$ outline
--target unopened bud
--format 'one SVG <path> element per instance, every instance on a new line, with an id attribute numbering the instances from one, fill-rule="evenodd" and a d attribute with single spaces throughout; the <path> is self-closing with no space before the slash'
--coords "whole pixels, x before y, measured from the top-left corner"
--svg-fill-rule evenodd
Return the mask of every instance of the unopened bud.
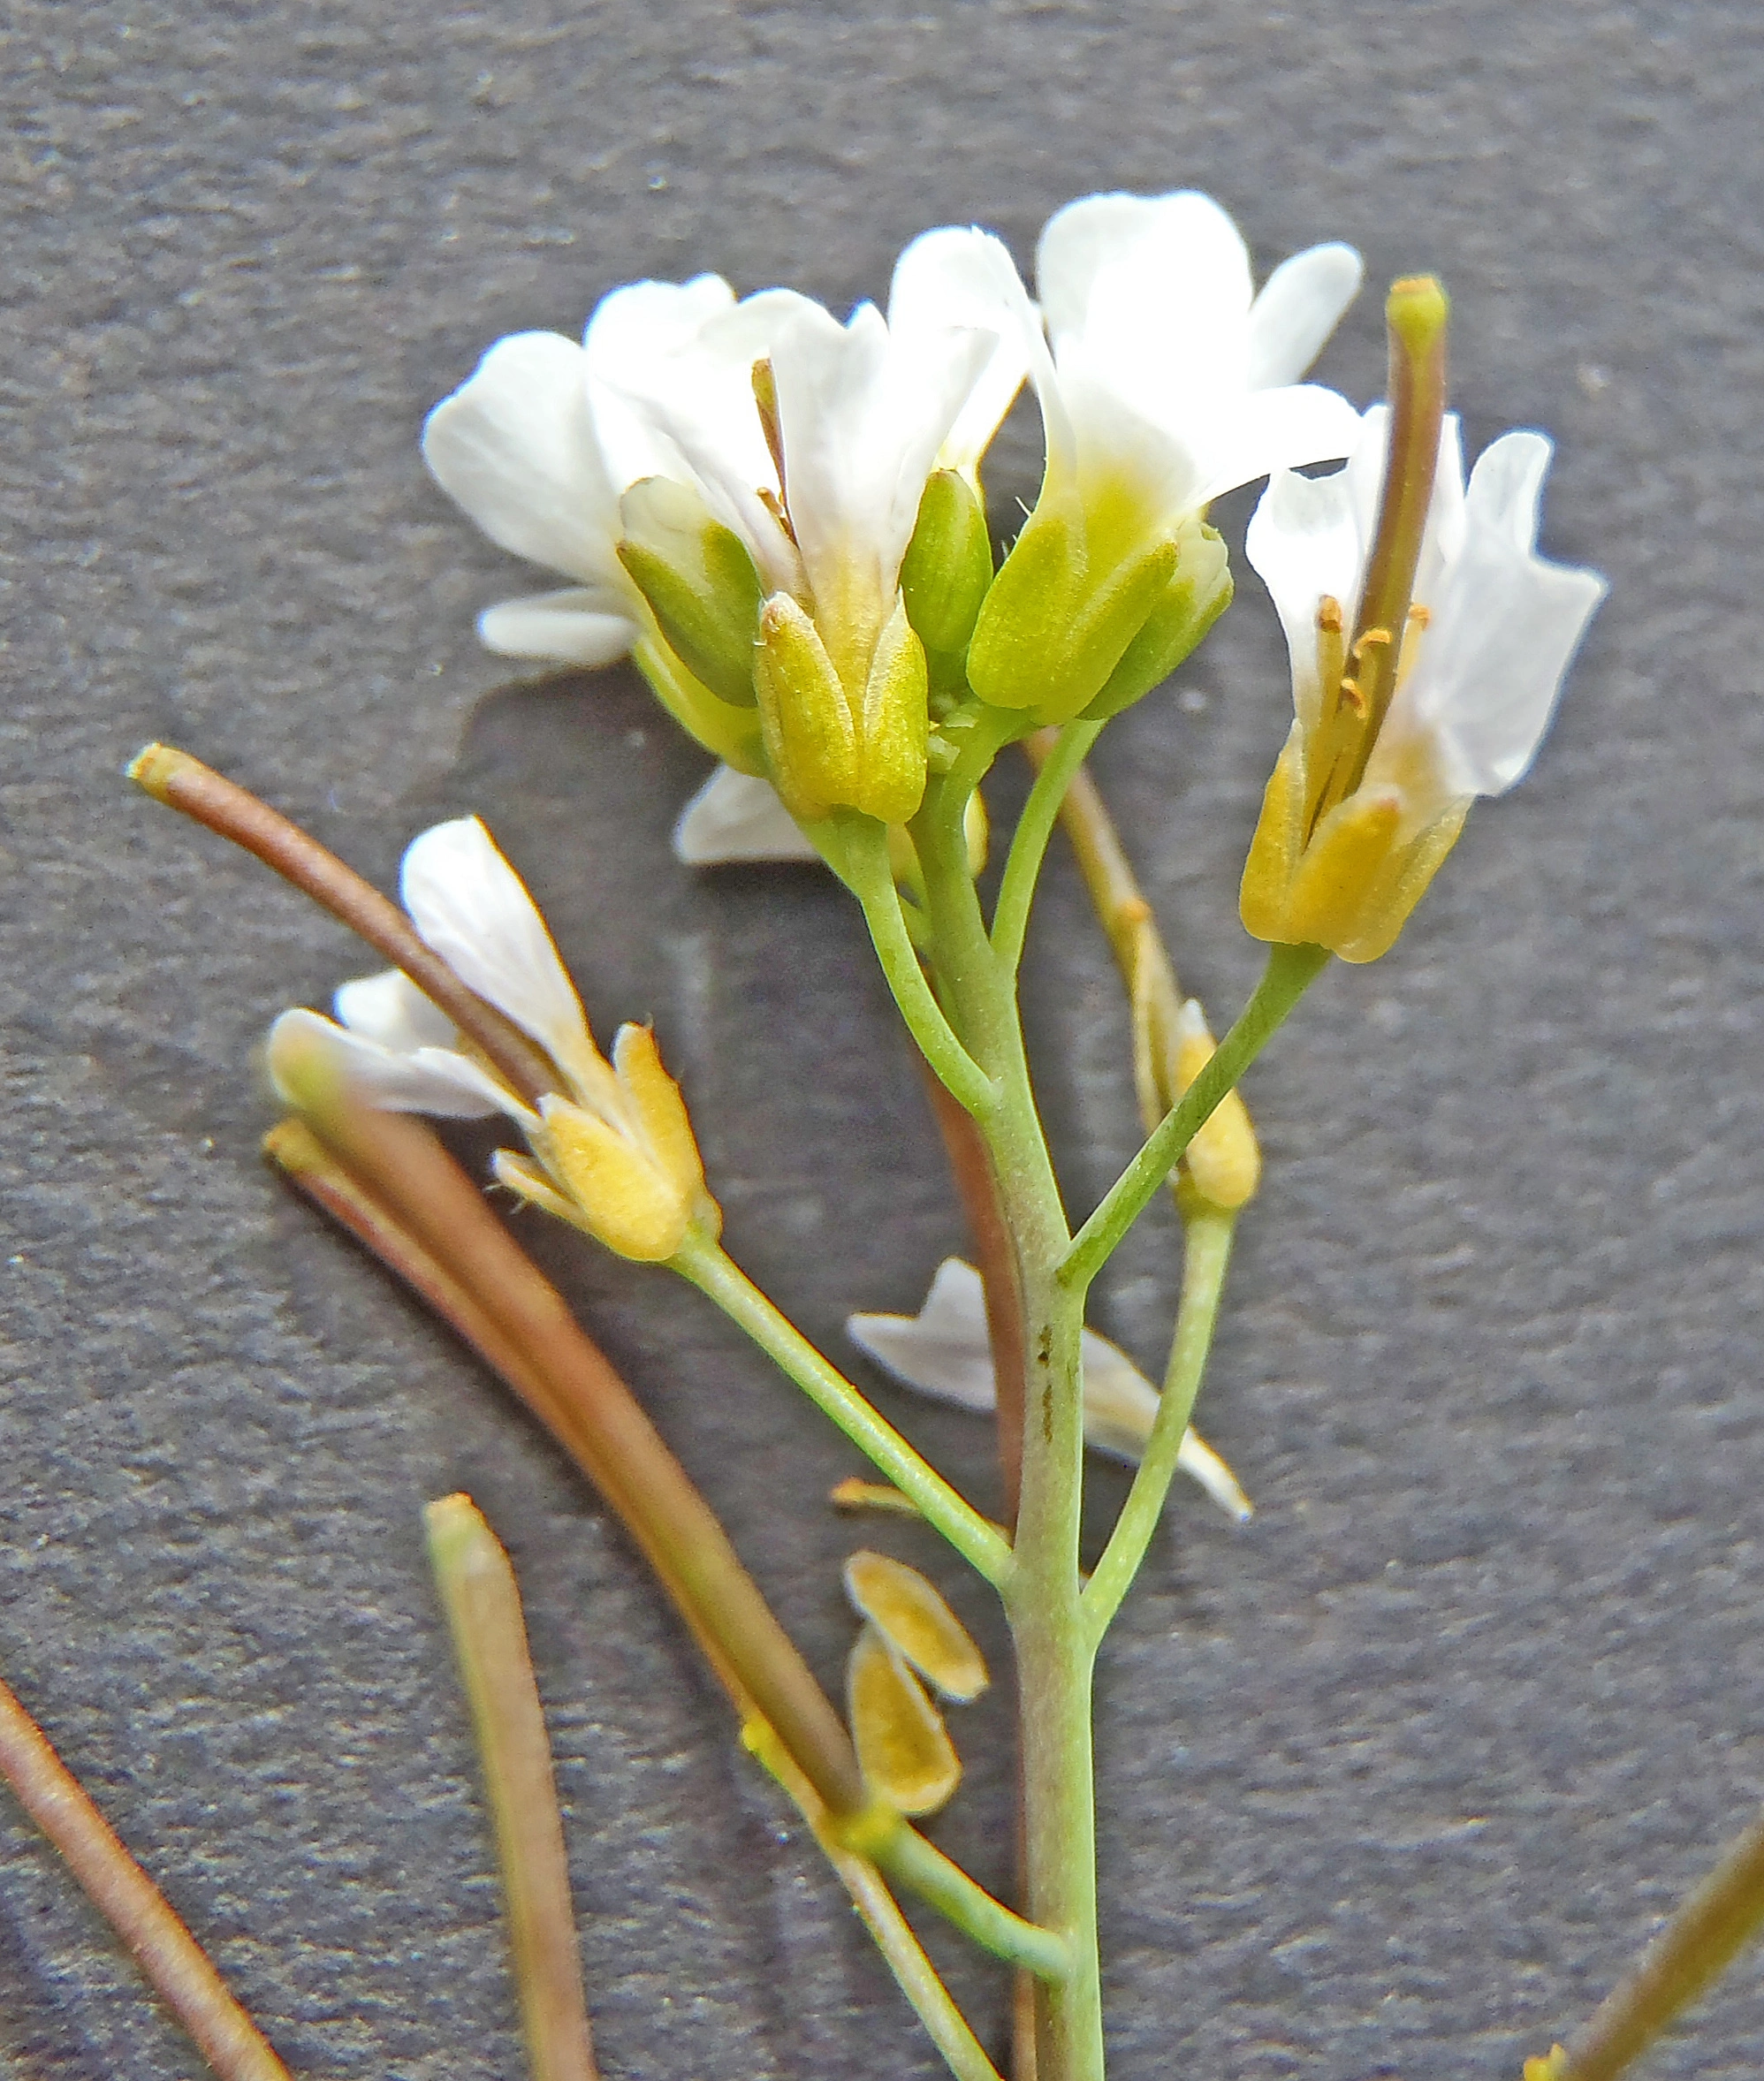
<path id="1" fill-rule="evenodd" d="M 1212 1207 L 1230 1212 L 1245 1204 L 1258 1188 L 1260 1167 L 1259 1148 L 1246 1107 L 1238 1091 L 1229 1091 L 1189 1143 L 1183 1160 L 1189 1181 L 1198 1197 Z M 1186 1093 L 1214 1052 L 1216 1044 L 1198 1001 L 1190 999 L 1182 1005 L 1175 1023 L 1175 1085 L 1178 1093 Z"/>
<path id="2" fill-rule="evenodd" d="M 899 600 L 872 652 L 864 685 L 854 697 L 840 678 L 812 619 L 789 595 L 779 593 L 762 610 L 755 679 L 766 756 L 778 791 L 799 823 L 818 822 L 840 807 L 853 809 L 888 823 L 903 822 L 916 811 L 924 794 L 929 725 L 924 651 Z"/>
<path id="3" fill-rule="evenodd" d="M 924 645 L 939 680 L 957 680 L 984 600 L 994 577 L 992 548 L 984 508 L 972 485 L 960 472 L 947 469 L 935 472 L 925 483 L 914 533 L 901 568 L 900 583 L 908 619 Z"/>
<path id="4" fill-rule="evenodd" d="M 1157 541 L 1099 570 L 1091 568 L 1083 514 L 1045 505 L 1031 514 L 985 599 L 969 650 L 968 676 L 976 694 L 992 706 L 1027 710 L 1038 724 L 1062 723 L 1083 712 L 1101 694 L 1131 643 L 1164 598 L 1179 560 L 1174 542 Z"/>
<path id="5" fill-rule="evenodd" d="M 620 559 L 643 595 L 666 642 L 692 674 L 724 703 L 750 706 L 754 700 L 753 652 L 763 593 L 759 577 L 745 543 L 734 531 L 711 518 L 696 491 L 665 478 L 650 477 L 630 487 L 620 501 Z"/>

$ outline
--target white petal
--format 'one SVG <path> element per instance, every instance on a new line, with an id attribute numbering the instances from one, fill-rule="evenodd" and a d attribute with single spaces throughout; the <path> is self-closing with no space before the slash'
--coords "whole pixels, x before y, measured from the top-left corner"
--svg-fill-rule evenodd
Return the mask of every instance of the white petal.
<path id="1" fill-rule="evenodd" d="M 812 306 L 775 343 L 772 353 L 790 513 L 818 615 L 875 637 L 893 604 L 901 562 L 915 523 L 926 478 L 945 437 L 998 343 L 994 334 L 947 327 L 893 338 L 879 311 L 860 305 L 845 328 Z"/>
<path id="2" fill-rule="evenodd" d="M 337 1020 L 352 1032 L 395 1052 L 411 1054 L 424 1047 L 451 1048 L 459 1037 L 452 1022 L 400 971 L 394 969 L 344 983 L 334 994 L 333 1007 Z"/>
<path id="3" fill-rule="evenodd" d="M 267 1056 L 272 1079 L 284 1103 L 300 1105 L 303 1067 L 316 1059 L 360 1101 L 380 1110 L 423 1113 L 443 1118 L 477 1119 L 501 1111 L 520 1120 L 531 1117 L 478 1066 L 464 1057 L 444 1050 L 425 1048 L 412 1055 L 397 1053 L 302 1008 L 283 1014 L 271 1027 Z"/>
<path id="4" fill-rule="evenodd" d="M 743 774 L 721 763 L 685 806 L 672 834 L 675 857 L 689 867 L 741 862 L 818 862 L 821 856 L 790 816 L 772 783 L 762 778 Z"/>
<path id="5" fill-rule="evenodd" d="M 1351 452 L 1361 432 L 1361 416 L 1342 396 L 1318 385 L 1297 385 L 1252 392 L 1229 406 L 1221 406 L 1202 450 L 1205 477 L 1204 503 L 1276 470 L 1344 457 Z"/>
<path id="6" fill-rule="evenodd" d="M 437 482 L 493 542 L 513 553 L 572 577 L 616 587 L 623 581 L 612 550 L 618 535 L 616 502 L 597 439 L 589 401 L 586 356 L 573 341 L 550 332 L 530 332 L 505 338 L 488 351 L 471 379 L 430 414 L 422 437 L 423 456 Z"/>
<path id="7" fill-rule="evenodd" d="M 995 1405 L 995 1386 L 980 1273 L 964 1261 L 952 1257 L 941 1264 L 917 1318 L 863 1313 L 848 1318 L 847 1333 L 862 1351 L 901 1383 L 931 1398 L 977 1411 L 990 1411 Z M 1120 1348 L 1087 1328 L 1083 1334 L 1086 1441 L 1092 1448 L 1137 1463 L 1159 1406 L 1158 1392 Z M 1190 1430 L 1179 1451 L 1178 1464 L 1231 1514 L 1247 1517 L 1250 1507 L 1228 1468 Z"/>
<path id="8" fill-rule="evenodd" d="M 918 1317 L 857 1313 L 848 1318 L 847 1333 L 863 1353 L 901 1382 L 933 1398 L 980 1412 L 995 1407 L 995 1381 L 985 1323 L 984 1286 L 978 1271 L 961 1259 L 951 1257 L 940 1264 Z"/>
<path id="9" fill-rule="evenodd" d="M 1296 254 L 1276 268 L 1255 299 L 1250 314 L 1247 379 L 1251 389 L 1277 388 L 1299 383 L 1361 286 L 1365 268 L 1356 249 L 1342 244 L 1327 244 Z"/>
<path id="10" fill-rule="evenodd" d="M 639 627 L 603 589 L 574 588 L 505 602 L 485 610 L 477 619 L 477 634 L 487 649 L 500 656 L 545 660 L 589 668 L 610 665 L 627 654 L 639 638 Z"/>
<path id="11" fill-rule="evenodd" d="M 1221 332 L 1241 361 L 1241 342 L 1251 300 L 1248 252 L 1230 216 L 1213 199 L 1190 190 L 1153 198 L 1116 194 L 1083 198 L 1058 211 L 1044 229 L 1036 255 L 1038 289 L 1058 358 L 1068 335 L 1114 334 L 1129 351 L 1155 337 L 1177 361 L 1171 375 L 1188 380 L 1197 366 L 1214 361 Z"/>
<path id="12" fill-rule="evenodd" d="M 424 941 L 475 991 L 537 1041 L 567 1075 L 595 1080 L 598 1060 L 582 1006 L 540 913 L 527 889 L 479 819 L 468 816 L 438 825 L 420 835 L 405 852 L 401 873 L 401 900 Z"/>
<path id="13" fill-rule="evenodd" d="M 1361 586 L 1365 545 L 1348 470 L 1309 479 L 1284 471 L 1275 474 L 1258 505 L 1244 537 L 1247 558 L 1267 587 L 1283 627 L 1292 663 L 1302 720 L 1314 720 L 1304 703 L 1314 698 L 1317 671 L 1316 619 L 1320 600 L 1326 594 L 1334 598 L 1350 620 Z"/>
<path id="14" fill-rule="evenodd" d="M 1052 375 L 1039 319 L 1003 241 L 978 228 L 943 227 L 919 235 L 903 250 L 894 270 L 887 312 L 891 336 L 923 336 L 953 327 L 992 333 L 997 342 L 962 406 L 936 459 L 938 466 L 973 474 L 1033 363 L 1039 376 Z"/>

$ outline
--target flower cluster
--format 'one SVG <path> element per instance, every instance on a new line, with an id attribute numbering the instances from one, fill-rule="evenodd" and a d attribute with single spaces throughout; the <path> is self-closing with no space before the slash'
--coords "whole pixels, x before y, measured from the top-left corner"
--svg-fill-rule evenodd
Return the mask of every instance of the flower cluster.
<path id="1" fill-rule="evenodd" d="M 604 300 L 580 345 L 549 332 L 505 338 L 427 423 L 424 451 L 436 478 L 497 543 L 575 581 L 571 589 L 490 608 L 479 625 L 490 647 L 510 655 L 597 665 L 629 650 L 672 713 L 733 769 L 773 782 L 798 825 L 815 826 L 842 809 L 901 823 L 918 806 L 933 737 L 981 707 L 1004 710 L 1023 729 L 1080 713 L 1110 714 L 1152 688 L 1191 649 L 1230 595 L 1222 547 L 1203 520 L 1212 497 L 1272 470 L 1346 454 L 1358 420 L 1342 398 L 1297 381 L 1358 285 L 1358 259 L 1339 245 L 1297 255 L 1254 295 L 1247 251 L 1228 216 L 1202 195 L 1091 197 L 1058 213 L 1040 240 L 1034 303 L 1001 242 L 978 229 L 941 228 L 915 239 L 897 262 L 886 314 L 863 304 L 843 326 L 807 297 L 772 289 L 740 300 L 720 277 L 633 285 Z M 979 467 L 1024 378 L 1034 385 L 1047 442 L 1043 492 L 996 575 Z M 737 824 L 730 848 L 752 851 Z"/>
<path id="2" fill-rule="evenodd" d="M 574 582 L 488 609 L 478 624 L 485 643 L 504 655 L 593 666 L 629 652 L 670 712 L 723 762 L 676 833 L 685 860 L 838 857 L 835 825 L 852 815 L 901 824 L 978 723 L 993 747 L 1040 725 L 1110 717 L 1152 690 L 1187 657 L 1232 596 L 1226 551 L 1205 513 L 1224 490 L 1271 476 L 1249 543 L 1292 642 L 1296 724 L 1273 784 L 1243 885 L 1243 920 L 1254 934 L 1366 959 L 1387 949 L 1455 838 L 1471 799 L 1509 786 L 1530 761 L 1601 582 L 1537 559 L 1532 548 L 1547 442 L 1532 434 L 1496 442 L 1464 490 L 1454 429 L 1446 430 L 1396 630 L 1360 617 L 1366 569 L 1415 447 L 1393 454 L 1382 407 L 1365 414 L 1303 376 L 1361 282 L 1357 254 L 1327 244 L 1289 258 L 1256 292 L 1244 241 L 1215 202 L 1183 194 L 1090 196 L 1058 211 L 1038 241 L 1033 299 L 1000 240 L 977 228 L 943 227 L 915 239 L 896 263 L 886 313 L 865 302 L 844 323 L 794 290 L 738 296 L 719 276 L 624 286 L 600 303 L 581 344 L 548 331 L 506 338 L 429 418 L 423 448 L 434 476 L 496 543 Z M 996 561 L 980 467 L 1025 380 L 1038 404 L 1045 456 L 1040 494 L 1001 563 Z M 1362 698 L 1361 660 L 1383 645 L 1385 688 L 1344 756 L 1335 718 Z M 1347 456 L 1346 470 L 1319 481 L 1293 472 Z"/>

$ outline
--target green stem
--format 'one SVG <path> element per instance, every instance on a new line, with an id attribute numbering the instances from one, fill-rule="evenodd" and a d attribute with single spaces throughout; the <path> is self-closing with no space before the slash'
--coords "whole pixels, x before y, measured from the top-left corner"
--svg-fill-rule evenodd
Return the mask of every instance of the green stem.
<path id="1" fill-rule="evenodd" d="M 1205 1370 L 1231 1249 L 1236 1215 L 1208 1207 L 1191 1214 L 1186 1221 L 1182 1299 L 1160 1404 L 1127 1500 L 1081 1601 L 1091 1648 L 1099 1646 L 1141 1565 L 1163 1508 Z"/>
<path id="2" fill-rule="evenodd" d="M 1007 860 L 995 907 L 991 938 L 994 948 L 1007 970 L 1014 976 L 1019 968 L 1030 908 L 1047 847 L 1068 788 L 1106 725 L 1076 719 L 1060 729 L 1053 749 L 1042 763 L 1018 822 Z"/>
<path id="3" fill-rule="evenodd" d="M 1063 1980 L 1071 1967 L 1068 1948 L 1058 1934 L 1014 1913 L 987 1892 L 962 1868 L 903 1821 L 881 1842 L 864 1845 L 871 1858 L 886 1875 L 909 1888 L 992 1955 L 1053 1983 Z"/>
<path id="4" fill-rule="evenodd" d="M 883 972 L 910 1033 L 939 1078 L 969 1113 L 977 1118 L 994 1108 L 998 1095 L 993 1082 L 958 1040 L 926 979 L 906 919 L 888 856 L 886 827 L 873 820 L 852 818 L 847 826 L 845 856 L 847 877 L 862 906 Z"/>
<path id="5" fill-rule="evenodd" d="M 998 1087 L 998 1105 L 978 1120 L 1014 1246 L 1023 1307 L 1026 1372 L 1021 1492 L 1011 1576 L 1001 1587 L 1015 1645 L 1022 1727 L 1027 1910 L 1037 1924 L 1063 1938 L 1070 1963 L 1066 1977 L 1037 1988 L 1035 2045 L 1038 2081 L 1102 2081 L 1103 2054 L 1096 1910 L 1094 1799 L 1091 1722 L 1091 1656 L 1079 1606 L 1078 1538 L 1083 1475 L 1083 1422 L 1080 1364 L 1083 1295 L 1057 1279 L 1070 1236 L 1030 1087 L 1012 972 L 988 937 L 962 844 L 962 775 L 933 779 L 912 830 L 924 873 L 939 995 L 962 1042 Z"/>
<path id="6" fill-rule="evenodd" d="M 1560 2081 L 1612 2081 L 1690 2004 L 1709 1988 L 1764 1925 L 1764 1819 L 1759 1819 L 1732 1844 L 1715 1868 L 1685 1900 L 1624 1981 L 1607 1998 L 1554 2070 Z"/>
<path id="7" fill-rule="evenodd" d="M 983 1577 L 998 1586 L 1012 1573 L 1012 1548 L 1000 1531 L 938 1474 L 779 1311 L 716 1242 L 694 1234 L 670 1265 L 733 1319 L 886 1477 Z"/>
<path id="8" fill-rule="evenodd" d="M 1156 1128 L 1075 1238 L 1059 1269 L 1060 1281 L 1080 1292 L 1086 1288 L 1167 1179 L 1192 1139 L 1251 1065 L 1329 960 L 1329 951 L 1318 946 L 1272 945 L 1263 976 L 1241 1015 L 1186 1092 Z"/>

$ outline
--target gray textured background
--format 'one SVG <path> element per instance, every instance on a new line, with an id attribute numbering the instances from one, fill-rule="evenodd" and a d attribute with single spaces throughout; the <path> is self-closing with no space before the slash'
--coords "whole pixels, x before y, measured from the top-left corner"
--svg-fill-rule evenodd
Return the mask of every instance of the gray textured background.
<path id="1" fill-rule="evenodd" d="M 1479 444 L 1509 422 L 1552 429 L 1562 444 L 1547 522 L 1554 553 L 1603 566 L 1615 584 L 1534 778 L 1480 811 L 1398 953 L 1333 976 L 1255 1078 L 1271 1188 L 1249 1222 L 1205 1416 L 1261 1514 L 1242 1532 L 1184 1496 L 1106 1664 L 1099 1711 L 1115 2072 L 1358 2077 L 1505 2075 L 1581 2013 L 1760 1790 L 1760 17 L 1752 0 L 19 0 L 5 11 L 7 1103 L 0 1662 L 301 2073 L 423 2077 L 517 2070 L 484 1832 L 416 1513 L 465 1485 L 516 1553 L 553 1717 L 586 1950 L 608 2076 L 648 2081 L 928 2073 L 933 2062 L 834 1890 L 732 1752 L 720 1707 L 629 1552 L 547 1446 L 440 1336 L 259 1170 L 252 1050 L 284 1003 L 319 998 L 357 959 L 340 934 L 240 860 L 124 790 L 118 769 L 153 735 L 183 742 L 307 820 L 366 870 L 438 814 L 483 810 L 545 901 L 601 1025 L 651 1014 L 684 1074 L 738 1254 L 818 1336 L 851 1305 L 906 1306 L 960 1235 L 912 1082 L 850 915 L 806 871 L 689 881 L 665 852 L 671 815 L 703 769 L 627 675 L 511 684 L 470 616 L 521 576 L 451 513 L 417 459 L 422 414 L 503 330 L 572 328 L 605 289 L 709 267 L 837 304 L 881 290 L 899 245 L 928 224 L 977 219 L 1027 253 L 1045 214 L 1096 187 L 1208 186 L 1237 213 L 1262 262 L 1341 235 L 1365 248 L 1373 277 L 1435 266 L 1456 295 L 1458 398 Z M 831 1683 L 850 1623 L 834 1590 L 854 1540 L 819 1501 L 849 1453 L 695 1298 L 534 1230 Z M 1228 1013 L 1255 972 L 1235 915 L 1235 875 L 1284 726 L 1285 672 L 1255 583 L 1184 678 L 1122 722 L 1100 759 L 1187 979 Z M 0 2046 L 10 2071 L 97 2081 L 195 2071 L 30 1831 L 0 1811 Z M 1076 1203 L 1099 1191 L 1132 1141 L 1115 991 L 1062 862 L 1037 923 L 1038 1047 Z M 941 1830 L 987 1877 L 1001 1876 L 1004 1718 L 984 1705 L 963 1718 L 971 1785 Z M 1154 1363 L 1172 1291 L 1171 1224 L 1147 1225 L 1112 1280 L 1104 1325 Z M 1752 2075 L 1764 2055 L 1755 1968 L 1658 2064 L 1661 2072 Z M 883 1396 L 948 1467 L 987 1493 L 989 1445 L 971 1424 Z M 1364 399 L 1380 382 L 1375 297 L 1330 349 L 1330 379 Z M 990 1977 L 951 1949 L 963 1990 L 996 2014 Z M 1026 448 L 996 473 L 1001 497 L 1032 490 Z"/>

